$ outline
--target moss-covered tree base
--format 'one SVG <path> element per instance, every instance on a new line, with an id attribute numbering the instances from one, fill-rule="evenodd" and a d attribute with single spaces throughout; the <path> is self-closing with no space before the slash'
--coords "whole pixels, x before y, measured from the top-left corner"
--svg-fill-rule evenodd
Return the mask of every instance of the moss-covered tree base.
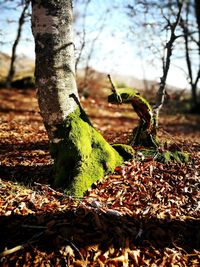
<path id="1" fill-rule="evenodd" d="M 108 101 L 109 103 L 118 104 L 120 103 L 131 104 L 134 110 L 138 116 L 139 118 L 139 126 L 133 129 L 133 133 L 130 142 L 129 140 L 129 145 L 136 146 L 157 147 L 159 144 L 157 136 L 156 138 L 156 134 L 155 127 L 156 123 L 155 119 L 153 115 L 153 111 L 151 106 L 145 98 L 141 96 L 140 95 L 136 90 L 129 88 L 119 88 L 115 92 L 108 96 Z"/>
<path id="2" fill-rule="evenodd" d="M 112 94 L 108 96 L 108 102 L 114 104 L 120 104 L 124 103 L 127 104 L 131 104 L 134 110 L 137 114 L 139 118 L 139 125 L 133 129 L 132 135 L 129 141 L 129 146 L 123 147 L 120 145 L 116 145 L 115 148 L 125 159 L 130 159 L 132 155 L 131 149 L 130 151 L 130 146 L 138 147 L 144 147 L 144 149 L 137 151 L 142 153 L 143 157 L 153 157 L 154 159 L 165 163 L 171 160 L 174 161 L 183 163 L 189 161 L 189 156 L 187 153 L 177 150 L 173 151 L 166 149 L 162 150 L 162 143 L 158 140 L 156 127 L 157 123 L 157 118 L 154 116 L 152 107 L 145 98 L 141 96 L 136 90 L 128 88 L 120 88 L 114 90 Z"/>
<path id="3" fill-rule="evenodd" d="M 143 125 L 143 121 L 140 121 L 139 126 L 133 129 L 133 132 L 131 137 L 129 141 L 129 145 L 134 146 L 155 147 L 154 148 L 160 147 L 159 146 L 159 141 L 157 137 L 154 133 L 149 131 L 144 127 L 141 125 Z"/>
<path id="4" fill-rule="evenodd" d="M 50 149 L 52 156 L 54 159 L 54 185 L 65 188 L 65 192 L 69 195 L 79 196 L 83 196 L 84 192 L 96 181 L 101 178 L 106 174 L 114 171 L 115 167 L 123 162 L 123 159 L 113 147 L 107 143 L 100 133 L 98 133 L 91 123 L 81 107 L 78 107 L 75 111 L 68 116 L 65 123 L 62 125 L 57 125 L 55 142 L 50 145 Z"/>

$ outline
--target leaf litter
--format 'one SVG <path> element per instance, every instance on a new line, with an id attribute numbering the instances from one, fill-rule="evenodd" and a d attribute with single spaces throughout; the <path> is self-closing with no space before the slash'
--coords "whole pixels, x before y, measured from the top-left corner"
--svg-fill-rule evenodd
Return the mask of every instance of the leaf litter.
<path id="1" fill-rule="evenodd" d="M 8 99 L 3 102 L 6 107 L 15 110 L 3 113 L 0 131 L 2 152 L 0 173 L 2 178 L 0 183 L 0 266 L 126 266 L 200 266 L 200 195 L 199 191 L 200 159 L 198 148 L 198 142 L 194 141 L 194 151 L 188 164 L 156 162 L 153 158 L 134 160 L 117 167 L 114 173 L 92 185 L 83 198 L 75 198 L 65 195 L 62 191 L 51 188 L 48 184 L 48 170 L 52 163 L 48 154 L 47 139 L 41 121 L 37 112 L 31 112 L 30 106 L 37 110 L 36 102 L 29 103 L 33 98 L 33 92 L 27 93 L 23 105 L 16 100 L 14 108 L 9 106 L 9 98 L 14 97 L 14 92 L 6 93 Z M 20 107 L 27 108 L 20 116 L 16 116 L 17 102 Z M 24 127 L 26 119 L 32 120 L 29 127 Z M 30 178 L 30 170 L 25 171 L 27 167 L 32 167 L 31 171 L 36 175 Z M 8 179 L 11 173 L 14 178 L 19 175 L 19 182 L 14 179 Z M 187 148 L 184 138 L 178 142 Z M 107 139 L 112 138 L 109 133 L 107 137 L 105 125 L 105 135 Z M 22 184 L 25 177 L 29 184 Z M 15 92 L 16 97 L 23 92 Z M 7 168 L 7 172 L 3 171 Z"/>

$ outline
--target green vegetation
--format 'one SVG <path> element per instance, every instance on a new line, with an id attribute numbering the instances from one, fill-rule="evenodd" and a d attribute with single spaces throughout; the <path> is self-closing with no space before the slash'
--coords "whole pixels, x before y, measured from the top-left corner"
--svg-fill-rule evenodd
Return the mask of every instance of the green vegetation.
<path id="1" fill-rule="evenodd" d="M 113 172 L 116 166 L 122 164 L 123 159 L 112 146 L 107 143 L 100 133 L 97 132 L 90 122 L 87 116 L 80 106 L 77 110 L 70 114 L 67 119 L 65 125 L 59 125 L 57 128 L 57 139 L 60 140 L 56 143 L 52 143 L 50 147 L 51 154 L 55 161 L 54 166 L 55 175 L 54 180 L 54 184 L 66 188 L 65 192 L 69 195 L 80 196 L 95 182 L 106 174 Z"/>
<path id="2" fill-rule="evenodd" d="M 123 160 L 128 160 L 132 159 L 135 155 L 135 151 L 130 145 L 120 144 L 113 144 L 112 147 L 125 159 Z"/>
<path id="3" fill-rule="evenodd" d="M 159 142 L 156 135 L 155 126 L 156 125 L 154 116 L 153 115 L 152 107 L 151 106 L 146 99 L 139 94 L 136 90 L 129 88 L 119 88 L 116 92 L 108 96 L 108 102 L 110 103 L 117 104 L 121 103 L 130 104 L 132 105 L 140 120 L 137 128 L 133 129 L 133 133 L 132 137 L 130 141 L 130 145 L 135 145 L 153 147 L 157 147 Z"/>
<path id="4" fill-rule="evenodd" d="M 140 119 L 139 124 L 136 128 L 133 129 L 133 133 L 130 142 L 129 140 L 130 145 L 135 146 L 142 146 L 146 148 L 138 151 L 145 157 L 152 157 L 156 160 L 163 162 L 169 162 L 170 160 L 175 161 L 181 163 L 188 162 L 189 158 L 188 154 L 184 152 L 176 150 L 175 151 L 165 150 L 160 149 L 162 145 L 159 141 L 156 134 L 155 125 L 156 125 L 154 116 L 153 115 L 153 111 L 151 106 L 145 98 L 141 96 L 136 90 L 128 88 L 119 88 L 115 92 L 108 96 L 108 102 L 110 103 L 117 104 L 122 103 L 131 104 Z M 121 145 L 115 145 L 114 147 L 124 158 L 129 159 L 135 154 L 131 150 L 129 146 L 126 147 Z"/>
<path id="5" fill-rule="evenodd" d="M 144 158 L 153 157 L 155 161 L 156 160 L 163 163 L 167 163 L 170 161 L 174 161 L 180 163 L 187 163 L 189 160 L 189 154 L 185 152 L 181 151 L 176 151 L 153 149 L 146 148 L 138 151 L 138 152 L 142 153 L 142 156 L 146 157 Z"/>

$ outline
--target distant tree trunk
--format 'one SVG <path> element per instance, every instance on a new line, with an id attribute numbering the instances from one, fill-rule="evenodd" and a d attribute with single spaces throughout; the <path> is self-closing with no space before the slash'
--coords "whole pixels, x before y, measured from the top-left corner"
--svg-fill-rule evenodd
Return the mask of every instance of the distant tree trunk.
<path id="1" fill-rule="evenodd" d="M 83 19 L 82 26 L 82 36 L 81 45 L 78 53 L 77 56 L 75 63 L 75 69 L 77 73 L 78 66 L 81 60 L 83 51 L 84 51 L 85 46 L 86 42 L 86 22 L 87 10 L 89 5 L 91 1 L 92 0 L 86 0 L 85 3 L 84 7 L 82 21 Z"/>
<path id="2" fill-rule="evenodd" d="M 50 141 L 50 150 L 51 154 L 54 159 L 54 171 L 53 182 L 55 185 L 66 189 L 66 193 L 81 196 L 85 190 L 89 188 L 93 182 L 102 177 L 107 173 L 113 171 L 115 167 L 123 161 L 122 157 L 114 150 L 94 128 L 80 105 L 75 78 L 75 68 L 74 49 L 72 25 L 73 21 L 71 0 L 62 0 L 58 1 L 52 0 L 43 1 L 39 0 L 32 0 L 32 29 L 35 41 L 36 63 L 36 68 L 35 72 L 36 80 L 36 87 L 38 91 L 38 100 L 41 113 Z"/>
<path id="3" fill-rule="evenodd" d="M 200 1 L 199 0 L 195 0 L 195 11 L 197 24 L 198 28 L 199 38 L 199 56 L 200 54 Z"/>
<path id="4" fill-rule="evenodd" d="M 165 46 L 166 52 L 166 58 L 163 59 L 163 74 L 160 80 L 160 85 L 157 93 L 155 106 L 153 107 L 154 119 L 155 124 L 154 127 L 154 135 L 156 135 L 156 133 L 158 125 L 158 120 L 160 109 L 162 108 L 164 101 L 166 93 L 166 82 L 168 74 L 170 68 L 172 52 L 173 51 L 173 47 L 175 40 L 180 36 L 178 36 L 175 34 L 176 28 L 180 20 L 181 12 L 183 6 L 183 2 L 177 3 L 178 5 L 178 13 L 177 13 L 175 22 L 172 23 L 169 19 L 165 18 L 167 22 L 167 27 L 171 28 L 170 29 L 170 36 L 169 40 L 166 44 L 166 48 Z"/>
<path id="5" fill-rule="evenodd" d="M 196 94 L 195 96 L 197 100 L 196 103 L 196 108 L 195 108 L 199 113 L 200 111 L 199 104 L 200 104 L 197 97 L 197 88 L 200 77 L 200 2 L 199 0 L 195 0 L 195 11 L 197 24 L 198 30 L 198 38 L 199 38 L 197 42 L 198 46 L 199 56 L 199 68 L 196 79 L 194 83 L 195 89 L 195 94 Z"/>
<path id="6" fill-rule="evenodd" d="M 18 44 L 20 40 L 22 29 L 24 22 L 25 22 L 26 12 L 30 3 L 30 0 L 26 0 L 25 3 L 25 4 L 18 22 L 18 26 L 17 35 L 12 47 L 12 52 L 10 66 L 8 74 L 6 80 L 6 86 L 7 88 L 11 87 L 11 83 L 13 79 L 15 72 L 15 67 L 16 55 L 16 51 Z"/>
<path id="7" fill-rule="evenodd" d="M 180 23 L 183 33 L 185 48 L 185 57 L 188 71 L 188 75 L 189 81 L 191 88 L 191 102 L 192 108 L 191 110 L 195 112 L 200 112 L 197 92 L 199 79 L 200 79 L 200 17 L 199 19 L 200 13 L 200 5 L 199 1 L 195 1 L 195 5 L 194 6 L 197 25 L 198 31 L 198 37 L 199 39 L 194 43 L 196 44 L 198 49 L 199 63 L 198 70 L 196 74 L 196 76 L 192 65 L 193 64 L 191 55 L 192 53 L 191 47 L 192 47 L 190 38 L 192 35 L 190 28 L 189 30 L 190 25 L 189 21 L 190 11 L 190 1 L 186 3 L 186 7 L 185 18 L 181 17 Z"/>

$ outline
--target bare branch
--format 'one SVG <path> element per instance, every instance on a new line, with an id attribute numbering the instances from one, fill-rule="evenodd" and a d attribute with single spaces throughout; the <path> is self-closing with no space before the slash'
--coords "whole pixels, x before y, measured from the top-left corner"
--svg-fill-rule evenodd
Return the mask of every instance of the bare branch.
<path id="1" fill-rule="evenodd" d="M 107 76 L 110 82 L 112 89 L 111 89 L 113 93 L 117 93 L 115 92 L 117 91 L 115 86 L 113 82 L 110 74 L 107 75 Z"/>
<path id="2" fill-rule="evenodd" d="M 182 4 L 178 4 L 178 11 L 175 22 L 173 23 L 172 23 L 167 19 L 168 24 L 170 27 L 170 36 L 169 40 L 166 44 L 166 47 L 165 47 L 167 51 L 166 56 L 166 58 L 163 58 L 163 74 L 161 78 L 160 79 L 160 85 L 158 90 L 156 99 L 156 103 L 153 109 L 155 119 L 156 123 L 157 124 L 158 124 L 158 120 L 159 112 L 163 105 L 165 97 L 166 91 L 166 81 L 168 73 L 170 67 L 172 52 L 174 43 L 177 38 L 176 34 L 175 36 L 175 31 L 178 24 L 180 20 L 181 11 L 183 6 L 183 2 Z M 157 129 L 157 125 L 155 126 Z"/>
<path id="3" fill-rule="evenodd" d="M 80 47 L 78 55 L 76 59 L 75 65 L 75 69 L 77 72 L 78 65 L 81 59 L 82 54 L 85 47 L 86 39 L 86 24 L 85 26 L 86 22 L 87 10 L 89 5 L 91 1 L 92 0 L 87 0 L 85 4 L 84 10 L 83 13 L 83 18 L 82 27 L 83 31 L 82 40 L 81 47 Z"/>

